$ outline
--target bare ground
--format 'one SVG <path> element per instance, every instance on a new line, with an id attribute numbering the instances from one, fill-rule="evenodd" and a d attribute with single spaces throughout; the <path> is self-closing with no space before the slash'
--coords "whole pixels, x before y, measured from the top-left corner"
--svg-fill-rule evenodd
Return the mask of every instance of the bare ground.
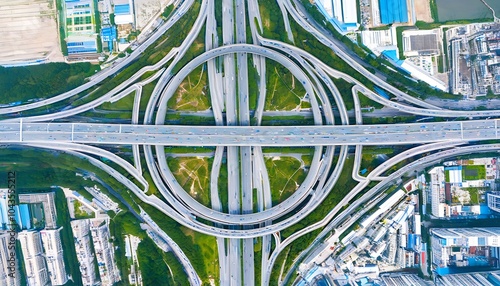
<path id="1" fill-rule="evenodd" d="M 416 20 L 420 21 L 429 22 L 433 22 L 432 16 L 431 15 L 430 4 L 430 0 L 414 0 L 416 18 L 418 18 Z"/>
<path id="2" fill-rule="evenodd" d="M 8 63 L 23 62 L 46 58 L 50 61 L 63 61 L 64 59 L 60 50 L 60 44 L 57 30 L 56 11 L 54 0 L 10 0 L 10 1 L 0 1 L 0 32 L 2 36 L 0 39 L 0 63 Z"/>

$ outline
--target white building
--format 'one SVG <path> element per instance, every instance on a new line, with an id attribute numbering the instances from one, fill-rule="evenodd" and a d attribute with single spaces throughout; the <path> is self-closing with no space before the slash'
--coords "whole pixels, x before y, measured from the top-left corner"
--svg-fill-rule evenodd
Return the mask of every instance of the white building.
<path id="1" fill-rule="evenodd" d="M 15 243 L 15 237 L 10 235 L 10 233 L 6 232 L 0 232 L 0 285 L 11 286 L 16 286 L 20 285 L 19 265 L 18 257 L 14 257 L 13 262 L 11 254 L 16 249 L 9 249 L 9 242 L 11 237 L 13 238 Z M 13 274 L 13 276 L 9 276 L 9 274 Z"/>
<path id="2" fill-rule="evenodd" d="M 133 5 L 131 0 L 113 0 L 114 6 L 114 10 L 115 18 L 114 20 L 117 25 L 130 24 L 134 24 L 134 20 Z"/>
<path id="3" fill-rule="evenodd" d="M 44 249 L 45 253 L 45 257 L 47 264 L 50 278 L 52 285 L 63 285 L 68 281 L 68 277 L 66 272 L 65 265 L 63 257 L 63 251 L 61 239 L 60 232 L 63 229 L 61 228 L 54 230 L 45 230 L 40 231 L 42 242 Z"/>
<path id="4" fill-rule="evenodd" d="M 29 204 L 42 203 L 44 212 L 45 226 L 46 229 L 57 229 L 57 216 L 55 204 L 54 200 L 55 192 L 49 192 L 47 193 L 39 193 L 23 194 L 19 194 L 18 198 L 21 205 L 22 203 Z"/>
<path id="5" fill-rule="evenodd" d="M 436 167 L 429 171 L 431 178 L 431 205 L 432 215 L 439 217 L 445 217 L 445 206 L 444 202 L 445 196 L 445 191 L 444 187 L 445 178 L 444 167 L 440 166 Z"/>
<path id="6" fill-rule="evenodd" d="M 26 279 L 29 286 L 44 286 L 50 284 L 49 277 L 45 263 L 42 254 L 42 246 L 41 242 L 40 235 L 37 231 L 23 231 L 18 234 L 18 239 L 20 242 L 24 260 L 25 270 Z"/>
<path id="7" fill-rule="evenodd" d="M 345 32 L 355 30 L 359 27 L 357 16 L 357 8 L 356 0 L 316 0 L 315 3 L 323 13 L 328 19 L 332 19 L 339 28 Z"/>
<path id="8" fill-rule="evenodd" d="M 493 192 L 487 194 L 487 203 L 489 208 L 494 211 L 500 213 L 500 192 Z"/>
<path id="9" fill-rule="evenodd" d="M 108 285 L 110 286 L 117 282 L 121 280 L 116 264 L 114 260 L 114 255 L 113 246 L 110 241 L 109 224 L 109 218 L 98 218 L 90 220 L 90 229 L 96 256 L 99 267 L 99 271 L 102 285 L 104 286 Z"/>
<path id="10" fill-rule="evenodd" d="M 90 243 L 91 236 L 90 235 L 90 223 L 88 219 L 84 219 L 82 220 L 75 220 L 71 221 L 71 225 L 73 233 L 75 244 L 75 248 L 79 265 L 80 272 L 82 277 L 82 281 L 84 286 L 92 286 L 96 284 L 96 276 L 94 262 L 94 255 L 91 250 Z"/>
<path id="11" fill-rule="evenodd" d="M 459 261 L 462 255 L 467 254 L 467 249 L 471 247 L 491 247 L 490 256 L 498 257 L 500 246 L 500 227 L 489 227 L 487 228 L 454 228 L 448 229 L 442 228 L 434 229 L 430 229 L 432 249 L 432 262 L 438 267 L 447 267 L 450 263 L 450 258 L 453 254 Z"/>

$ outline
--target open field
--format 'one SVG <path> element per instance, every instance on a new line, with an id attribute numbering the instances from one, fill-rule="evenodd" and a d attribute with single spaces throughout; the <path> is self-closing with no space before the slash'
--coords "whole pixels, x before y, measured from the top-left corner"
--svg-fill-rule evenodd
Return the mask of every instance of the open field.
<path id="1" fill-rule="evenodd" d="M 153 17 L 163 11 L 167 5 L 172 1 L 170 0 L 134 0 L 134 10 L 136 18 L 136 29 L 142 30 L 149 22 L 153 20 Z"/>
<path id="2" fill-rule="evenodd" d="M 279 64 L 273 61 L 266 60 L 267 90 L 265 105 L 264 109 L 270 111 L 286 111 L 295 110 L 299 111 L 301 107 L 301 102 L 305 102 L 309 103 L 309 99 L 305 98 L 306 92 L 300 81 L 296 80 L 292 73 Z"/>
<path id="3" fill-rule="evenodd" d="M 13 0 L 0 2 L 0 32 L 2 36 L 0 40 L 0 64 L 25 63 L 43 59 L 47 59 L 51 62 L 59 62 L 64 61 L 60 48 L 59 39 L 57 30 L 58 28 L 56 20 L 56 8 L 53 0 Z"/>
<path id="4" fill-rule="evenodd" d="M 294 157 L 284 156 L 275 156 L 273 157 L 265 157 L 265 162 L 269 175 L 273 205 L 281 202 L 293 194 L 304 180 L 307 174 L 305 164 L 300 160 Z"/>
<path id="5" fill-rule="evenodd" d="M 210 207 L 210 183 L 209 179 L 212 160 L 206 157 L 168 157 L 167 162 L 169 167 L 179 184 L 194 198 L 205 206 Z"/>
<path id="6" fill-rule="evenodd" d="M 168 108 L 179 111 L 201 111 L 209 109 L 211 105 L 211 103 L 208 89 L 207 74 L 204 69 L 204 66 L 200 66 L 193 71 L 180 85 L 175 93 L 168 102 Z"/>
<path id="7" fill-rule="evenodd" d="M 414 4 L 416 17 L 416 20 L 420 21 L 429 22 L 433 22 L 433 20 L 431 14 L 430 4 L 430 0 L 415 0 Z"/>

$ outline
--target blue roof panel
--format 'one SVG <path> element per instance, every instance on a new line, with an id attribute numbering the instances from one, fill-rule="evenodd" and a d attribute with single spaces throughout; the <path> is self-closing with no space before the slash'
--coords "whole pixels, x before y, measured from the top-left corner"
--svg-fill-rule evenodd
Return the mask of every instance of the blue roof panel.
<path id="1" fill-rule="evenodd" d="M 403 23 L 408 22 L 408 9 L 406 0 L 379 0 L 379 6 L 381 22 L 382 24 Z"/>
<path id="2" fill-rule="evenodd" d="M 115 5 L 114 8 L 115 15 L 125 15 L 130 14 L 130 6 L 127 4 L 124 4 L 120 5 Z"/>

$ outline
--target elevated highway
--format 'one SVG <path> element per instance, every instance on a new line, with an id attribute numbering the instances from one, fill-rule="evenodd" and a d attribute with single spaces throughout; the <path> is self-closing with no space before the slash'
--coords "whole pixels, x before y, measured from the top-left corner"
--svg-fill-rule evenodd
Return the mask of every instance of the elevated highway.
<path id="1" fill-rule="evenodd" d="M 64 142 L 95 144 L 118 144 L 129 145 L 136 144 L 178 146 L 320 146 L 343 145 L 383 145 L 406 144 L 446 141 L 470 141 L 499 139 L 498 119 L 486 119 L 484 120 L 454 121 L 423 123 L 404 123 L 388 125 L 347 125 L 337 126 L 333 125 L 313 126 L 189 126 L 163 125 L 133 125 L 111 124 L 77 123 L 54 123 L 12 122 L 6 122 L 0 125 L 0 142 L 23 142 L 27 143 Z"/>

